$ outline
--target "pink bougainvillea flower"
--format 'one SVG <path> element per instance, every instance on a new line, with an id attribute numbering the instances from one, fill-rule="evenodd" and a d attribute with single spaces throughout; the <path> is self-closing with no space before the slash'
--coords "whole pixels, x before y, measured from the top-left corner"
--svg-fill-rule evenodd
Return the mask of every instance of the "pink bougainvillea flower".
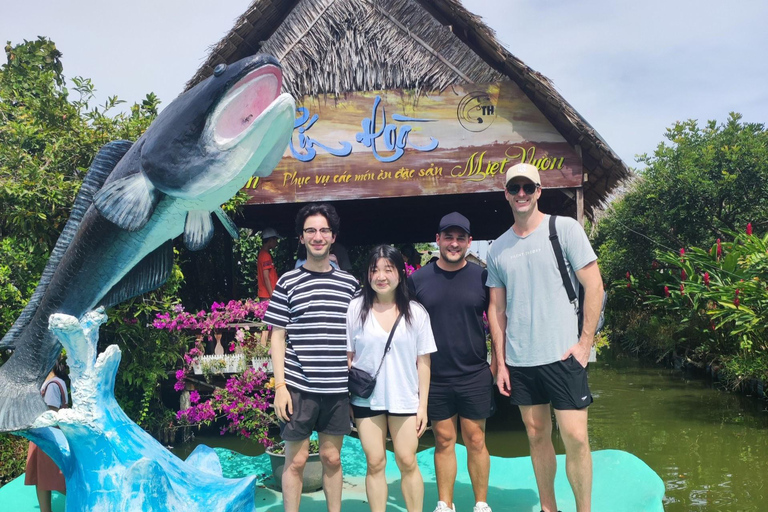
<path id="1" fill-rule="evenodd" d="M 190 403 L 195 404 L 199 402 L 200 398 L 199 392 L 197 390 L 193 390 L 190 394 Z"/>

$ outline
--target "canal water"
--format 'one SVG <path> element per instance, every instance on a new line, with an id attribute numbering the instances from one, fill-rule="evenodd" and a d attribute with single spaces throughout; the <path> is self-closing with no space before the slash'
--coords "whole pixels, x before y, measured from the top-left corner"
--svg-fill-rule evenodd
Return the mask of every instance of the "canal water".
<path id="1" fill-rule="evenodd" d="M 685 375 L 678 371 L 640 364 L 632 359 L 601 360 L 590 365 L 590 384 L 595 400 L 590 409 L 589 430 L 592 450 L 617 449 L 632 453 L 647 463 L 665 481 L 666 493 L 664 505 L 667 512 L 712 511 L 721 512 L 768 511 L 768 402 L 722 391 L 703 379 Z M 528 456 L 529 452 L 523 425 L 516 409 L 500 403 L 499 411 L 488 423 L 487 444 L 492 455 L 504 457 Z M 224 447 L 250 455 L 262 453 L 261 447 L 229 437 L 198 437 L 194 442 L 174 450 L 183 457 L 198 443 Z M 553 434 L 557 453 L 564 453 L 563 445 L 556 430 Z M 433 447 L 433 439 L 429 431 L 422 439 L 422 448 Z"/>

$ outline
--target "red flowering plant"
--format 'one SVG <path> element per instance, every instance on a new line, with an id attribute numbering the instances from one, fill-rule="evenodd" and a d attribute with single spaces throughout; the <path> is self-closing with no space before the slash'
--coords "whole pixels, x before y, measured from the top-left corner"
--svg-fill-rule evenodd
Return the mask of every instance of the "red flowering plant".
<path id="1" fill-rule="evenodd" d="M 729 243 L 718 238 L 710 249 L 693 247 L 684 251 L 661 254 L 658 259 L 662 264 L 655 272 L 654 281 L 662 286 L 650 291 L 644 302 L 679 318 L 681 337 L 684 329 L 693 326 L 697 331 L 698 349 L 705 353 L 714 353 L 722 355 L 726 371 L 731 374 L 736 382 L 748 377 L 768 378 L 768 235 L 762 236 L 754 235 L 751 223 L 742 233 L 725 232 L 734 239 Z"/>

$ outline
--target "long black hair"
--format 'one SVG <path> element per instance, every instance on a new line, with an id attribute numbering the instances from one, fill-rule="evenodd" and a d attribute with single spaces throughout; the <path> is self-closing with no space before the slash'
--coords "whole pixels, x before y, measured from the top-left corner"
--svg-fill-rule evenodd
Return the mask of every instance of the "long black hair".
<path id="1" fill-rule="evenodd" d="M 399 277 L 399 282 L 395 291 L 395 304 L 399 313 L 402 313 L 406 322 L 410 323 L 412 317 L 410 309 L 410 299 L 407 285 L 404 260 L 400 252 L 395 248 L 389 245 L 379 245 L 372 250 L 368 262 L 367 270 L 364 276 L 364 285 L 361 293 L 363 301 L 360 313 L 360 317 L 361 325 L 365 323 L 367 317 L 373 305 L 376 295 L 370 281 L 370 273 L 375 270 L 379 259 L 383 258 L 389 261 L 393 265 L 397 272 Z"/>

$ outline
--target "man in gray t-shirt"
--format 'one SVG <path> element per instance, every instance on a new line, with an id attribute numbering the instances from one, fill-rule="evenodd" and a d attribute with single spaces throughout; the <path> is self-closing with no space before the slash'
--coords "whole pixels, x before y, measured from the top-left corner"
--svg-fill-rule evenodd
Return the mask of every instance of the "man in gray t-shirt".
<path id="1" fill-rule="evenodd" d="M 517 164 L 506 171 L 505 194 L 513 213 L 515 224 L 493 243 L 489 252 L 487 285 L 490 289 L 489 321 L 497 370 L 497 386 L 502 394 L 511 397 L 511 403 L 519 407 L 526 427 L 542 510 L 548 512 L 557 512 L 554 490 L 556 459 L 551 437 L 552 429 L 550 403 L 553 407 L 566 449 L 566 469 L 575 497 L 578 512 L 587 512 L 591 508 L 592 462 L 587 431 L 587 410 L 592 398 L 587 382 L 586 367 L 602 305 L 603 287 L 596 256 L 582 227 L 572 218 L 557 217 L 556 226 L 568 272 L 576 290 L 579 282 L 585 290 L 583 330 L 579 336 L 577 310 L 569 301 L 549 236 L 549 216 L 539 211 L 537 202 L 541 194 L 539 170 L 531 164 Z"/>

